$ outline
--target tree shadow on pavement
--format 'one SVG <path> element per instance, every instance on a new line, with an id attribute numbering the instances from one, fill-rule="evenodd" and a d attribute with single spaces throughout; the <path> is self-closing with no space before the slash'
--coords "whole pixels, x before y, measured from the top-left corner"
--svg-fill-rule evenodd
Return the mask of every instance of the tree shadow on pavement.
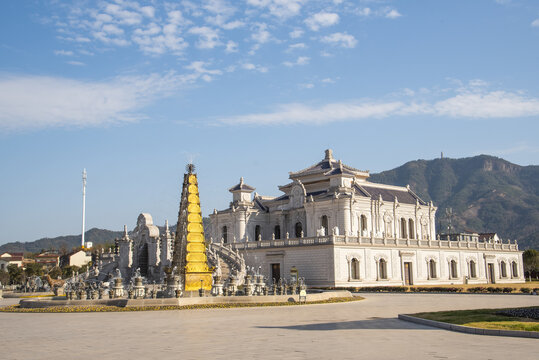
<path id="1" fill-rule="evenodd" d="M 283 326 L 257 326 L 257 328 L 274 329 L 303 330 L 313 330 L 317 331 L 338 330 L 374 329 L 402 329 L 407 330 L 411 329 L 416 330 L 431 330 L 434 328 L 400 320 L 396 318 L 372 318 L 366 320 L 333 322 Z"/>

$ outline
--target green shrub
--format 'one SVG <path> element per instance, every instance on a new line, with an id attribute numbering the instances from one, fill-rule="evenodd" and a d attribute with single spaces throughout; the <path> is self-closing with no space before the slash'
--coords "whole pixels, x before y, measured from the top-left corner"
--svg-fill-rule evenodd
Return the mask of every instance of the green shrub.
<path id="1" fill-rule="evenodd" d="M 503 289 L 503 293 L 510 293 L 514 290 L 516 290 L 516 289 L 509 287 L 504 287 Z"/>
<path id="2" fill-rule="evenodd" d="M 523 293 L 527 293 L 526 294 L 531 292 L 531 289 L 529 288 L 524 287 L 519 290 Z"/>

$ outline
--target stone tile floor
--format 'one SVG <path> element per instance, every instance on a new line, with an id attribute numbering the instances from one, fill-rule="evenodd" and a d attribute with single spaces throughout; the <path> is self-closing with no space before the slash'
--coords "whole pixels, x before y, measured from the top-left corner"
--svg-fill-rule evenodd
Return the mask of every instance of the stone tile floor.
<path id="1" fill-rule="evenodd" d="M 1 328 L 0 345 L 2 359 L 206 359 L 451 359 L 538 359 L 539 341 L 535 339 L 512 338 L 463 334 L 406 322 L 396 319 L 397 314 L 440 310 L 509 307 L 539 305 L 539 296 L 506 295 L 404 294 L 362 294 L 364 301 L 350 303 L 277 307 L 116 313 L 32 314 L 0 313 Z M 6 305 L 8 300 L 1 300 L 0 305 Z"/>

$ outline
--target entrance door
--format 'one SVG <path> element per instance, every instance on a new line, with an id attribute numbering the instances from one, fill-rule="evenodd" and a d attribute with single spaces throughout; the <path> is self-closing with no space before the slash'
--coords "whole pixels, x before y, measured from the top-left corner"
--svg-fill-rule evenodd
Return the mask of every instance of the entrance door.
<path id="1" fill-rule="evenodd" d="M 495 280 L 494 273 L 494 264 L 490 263 L 488 265 L 488 283 L 495 283 L 494 278 Z"/>
<path id="2" fill-rule="evenodd" d="M 273 263 L 275 264 L 271 264 L 271 271 L 273 282 L 274 280 L 276 284 L 278 283 L 281 277 L 280 274 L 280 264 L 278 263 Z"/>
<path id="3" fill-rule="evenodd" d="M 412 263 L 410 262 L 404 262 L 404 270 L 405 284 L 407 285 L 411 285 L 413 284 L 412 273 Z"/>

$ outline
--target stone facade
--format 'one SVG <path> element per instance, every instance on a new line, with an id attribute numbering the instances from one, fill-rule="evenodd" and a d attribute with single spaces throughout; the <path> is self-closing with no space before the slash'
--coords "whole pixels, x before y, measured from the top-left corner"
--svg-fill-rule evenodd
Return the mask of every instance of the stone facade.
<path id="1" fill-rule="evenodd" d="M 269 278 L 289 277 L 291 267 L 296 267 L 309 285 L 324 286 L 370 286 L 416 284 L 440 284 L 506 282 L 523 282 L 522 254 L 516 244 L 505 243 L 496 237 L 465 236 L 436 239 L 435 218 L 436 208 L 432 202 L 426 203 L 409 188 L 368 182 L 368 172 L 352 168 L 333 158 L 332 150 L 326 150 L 325 158 L 318 163 L 301 171 L 288 173 L 291 183 L 278 187 L 284 194 L 278 197 L 261 196 L 241 178 L 239 184 L 229 189 L 233 196 L 228 209 L 211 213 L 211 237 L 213 242 L 220 242 L 241 251 L 248 265 L 262 267 L 262 272 Z"/>
<path id="2" fill-rule="evenodd" d="M 129 277 L 140 267 L 141 274 L 151 280 L 161 280 L 164 268 L 171 265 L 174 239 L 173 235 L 169 232 L 168 221 L 165 224 L 165 230 L 161 235 L 159 228 L 153 224 L 153 220 L 150 214 L 144 213 L 139 215 L 135 229 L 128 235 L 127 228 L 124 226 L 124 234 L 122 238 L 116 240 L 118 267 L 123 275 Z"/>

